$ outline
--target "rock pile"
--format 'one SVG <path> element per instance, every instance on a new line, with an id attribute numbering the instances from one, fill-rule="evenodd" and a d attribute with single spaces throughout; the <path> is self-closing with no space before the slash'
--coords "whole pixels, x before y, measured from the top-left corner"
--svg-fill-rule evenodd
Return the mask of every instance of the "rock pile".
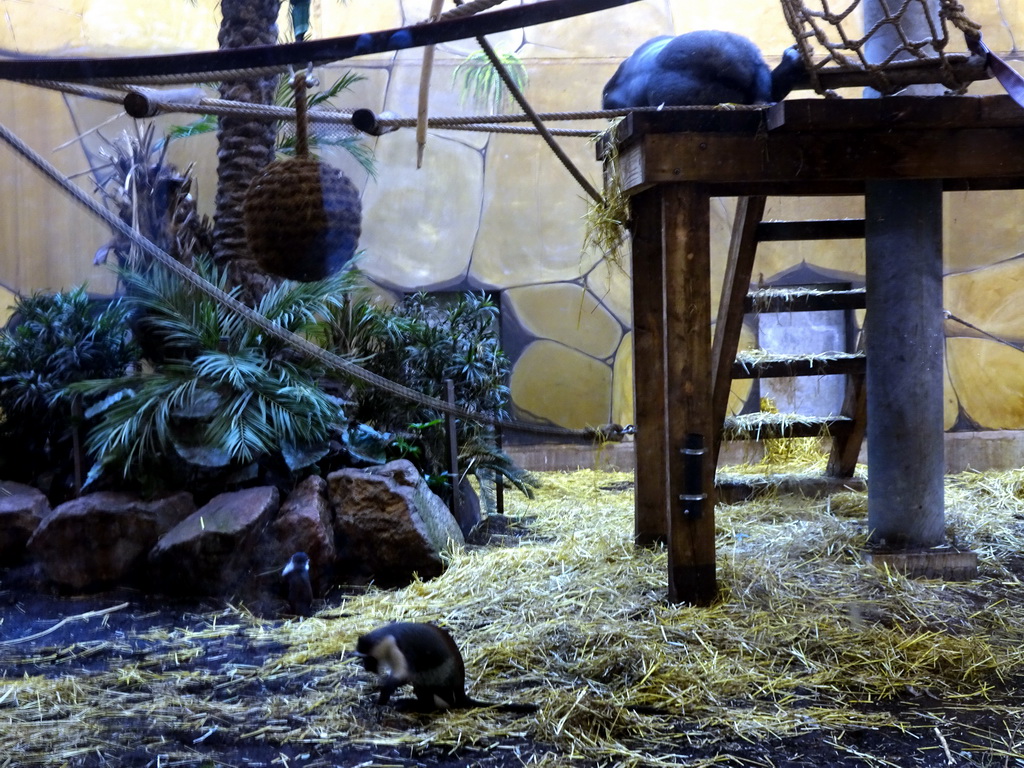
<path id="1" fill-rule="evenodd" d="M 415 576 L 430 578 L 443 572 L 442 552 L 464 543 L 463 533 L 445 503 L 431 491 L 410 461 L 401 460 L 367 470 L 344 469 L 322 477 L 309 476 L 283 499 L 276 487 L 260 487 L 222 493 L 197 509 L 190 493 L 181 492 L 148 501 L 127 493 L 103 492 L 86 495 L 51 509 L 44 495 L 34 488 L 13 483 L 0 483 L 0 568 L 28 568 L 42 580 L 65 592 L 81 593 L 125 585 L 175 596 L 220 596 L 259 601 L 273 597 L 279 590 L 281 569 L 295 551 L 309 554 L 314 594 L 321 595 L 336 585 L 373 582 L 389 586 L 409 583 Z"/>

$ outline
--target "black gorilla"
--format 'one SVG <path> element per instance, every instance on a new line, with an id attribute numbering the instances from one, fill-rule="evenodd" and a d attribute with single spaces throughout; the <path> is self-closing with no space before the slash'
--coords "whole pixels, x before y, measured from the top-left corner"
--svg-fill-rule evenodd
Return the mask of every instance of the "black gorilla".
<path id="1" fill-rule="evenodd" d="M 703 30 L 676 36 L 660 36 L 647 41 L 622 63 L 603 89 L 603 109 L 639 107 L 711 105 L 726 103 L 745 104 L 769 103 L 781 100 L 805 71 L 796 48 L 787 49 L 780 64 L 771 72 L 759 50 L 750 40 L 735 33 Z"/>

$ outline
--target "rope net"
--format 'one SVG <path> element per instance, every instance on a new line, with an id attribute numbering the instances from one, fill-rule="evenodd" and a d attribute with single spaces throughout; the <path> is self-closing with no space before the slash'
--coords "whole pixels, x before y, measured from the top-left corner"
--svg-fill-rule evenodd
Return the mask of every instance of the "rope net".
<path id="1" fill-rule="evenodd" d="M 943 85 L 951 92 L 962 93 L 972 81 L 987 77 L 984 66 L 966 54 L 949 51 L 951 25 L 968 40 L 980 38 L 980 26 L 968 18 L 962 5 L 954 0 L 854 0 L 838 3 L 827 0 L 781 0 L 783 12 L 810 77 L 811 87 L 821 95 L 838 96 L 828 85 L 835 82 L 845 84 L 841 75 L 852 73 L 862 75 L 856 82 L 868 84 L 883 94 L 891 94 L 911 84 L 930 83 Z"/>

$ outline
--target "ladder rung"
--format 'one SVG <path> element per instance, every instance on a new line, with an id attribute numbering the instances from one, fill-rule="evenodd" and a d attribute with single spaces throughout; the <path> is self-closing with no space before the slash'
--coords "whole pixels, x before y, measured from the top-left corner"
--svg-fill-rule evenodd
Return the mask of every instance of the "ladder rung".
<path id="1" fill-rule="evenodd" d="M 789 438 L 830 437 L 843 436 L 852 429 L 853 423 L 852 419 L 843 416 L 829 417 L 811 417 L 779 416 L 773 419 L 771 414 L 754 414 L 749 417 L 733 417 L 725 420 L 722 440 L 759 440 Z"/>
<path id="2" fill-rule="evenodd" d="M 861 353 L 830 353 L 813 356 L 800 357 L 760 354 L 755 356 L 741 353 L 733 364 L 731 373 L 733 379 L 755 379 L 803 376 L 840 375 L 865 373 L 865 356 Z"/>
<path id="3" fill-rule="evenodd" d="M 760 313 L 863 309 L 866 305 L 866 293 L 864 288 L 831 291 L 769 288 L 752 292 L 746 296 L 744 304 L 745 313 L 755 312 Z"/>
<path id="4" fill-rule="evenodd" d="M 865 235 L 865 224 L 863 219 L 838 219 L 834 220 L 786 221 L 763 221 L 757 225 L 756 236 L 759 241 L 800 241 L 846 239 L 863 239 Z"/>

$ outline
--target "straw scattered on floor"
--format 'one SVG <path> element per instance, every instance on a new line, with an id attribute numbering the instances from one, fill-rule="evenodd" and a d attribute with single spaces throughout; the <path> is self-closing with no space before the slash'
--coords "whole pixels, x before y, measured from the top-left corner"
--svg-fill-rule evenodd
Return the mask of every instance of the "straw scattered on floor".
<path id="1" fill-rule="evenodd" d="M 102 752 L 130 737 L 136 746 L 167 752 L 162 735 L 170 730 L 200 740 L 214 732 L 277 744 L 358 744 L 407 747 L 488 745 L 521 738 L 549 746 L 537 753 L 540 765 L 569 755 L 615 765 L 701 765 L 687 757 L 695 745 L 817 732 L 841 741 L 844 730 L 887 725 L 946 727 L 938 703 L 981 706 L 1021 723 L 1024 710 L 999 695 L 1004 682 L 1024 673 L 1024 607 L 1014 566 L 1024 551 L 1024 471 L 957 475 L 946 482 L 949 540 L 979 552 L 982 572 L 972 583 L 914 581 L 864 563 L 860 555 L 867 540 L 866 497 L 844 492 L 817 501 L 782 495 L 717 509 L 720 601 L 708 609 L 670 605 L 665 602 L 665 550 L 634 549 L 632 475 L 581 471 L 545 474 L 536 500 L 508 497 L 508 512 L 528 530 L 516 546 L 471 548 L 455 553 L 443 577 L 395 591 L 370 590 L 307 620 L 263 621 L 239 606 L 205 617 L 201 627 L 149 632 L 123 648 L 36 649 L 50 658 L 90 652 L 118 660 L 105 669 L 57 675 L 10 676 L 0 680 L 0 749 L 27 765 L 57 765 L 89 750 Z M 538 703 L 541 711 L 525 717 L 478 709 L 426 717 L 376 710 L 371 680 L 346 653 L 359 634 L 392 620 L 435 621 L 450 629 L 465 653 L 471 695 L 479 699 Z M 1003 760 L 1024 760 L 1020 740 L 1010 731 L 1002 741 L 989 734 L 947 747 Z M 32 661 L 16 648 L 5 650 L 4 660 Z M 257 664 L 242 663 L 243 651 L 262 658 Z M 883 705 L 902 700 L 905 716 Z"/>

